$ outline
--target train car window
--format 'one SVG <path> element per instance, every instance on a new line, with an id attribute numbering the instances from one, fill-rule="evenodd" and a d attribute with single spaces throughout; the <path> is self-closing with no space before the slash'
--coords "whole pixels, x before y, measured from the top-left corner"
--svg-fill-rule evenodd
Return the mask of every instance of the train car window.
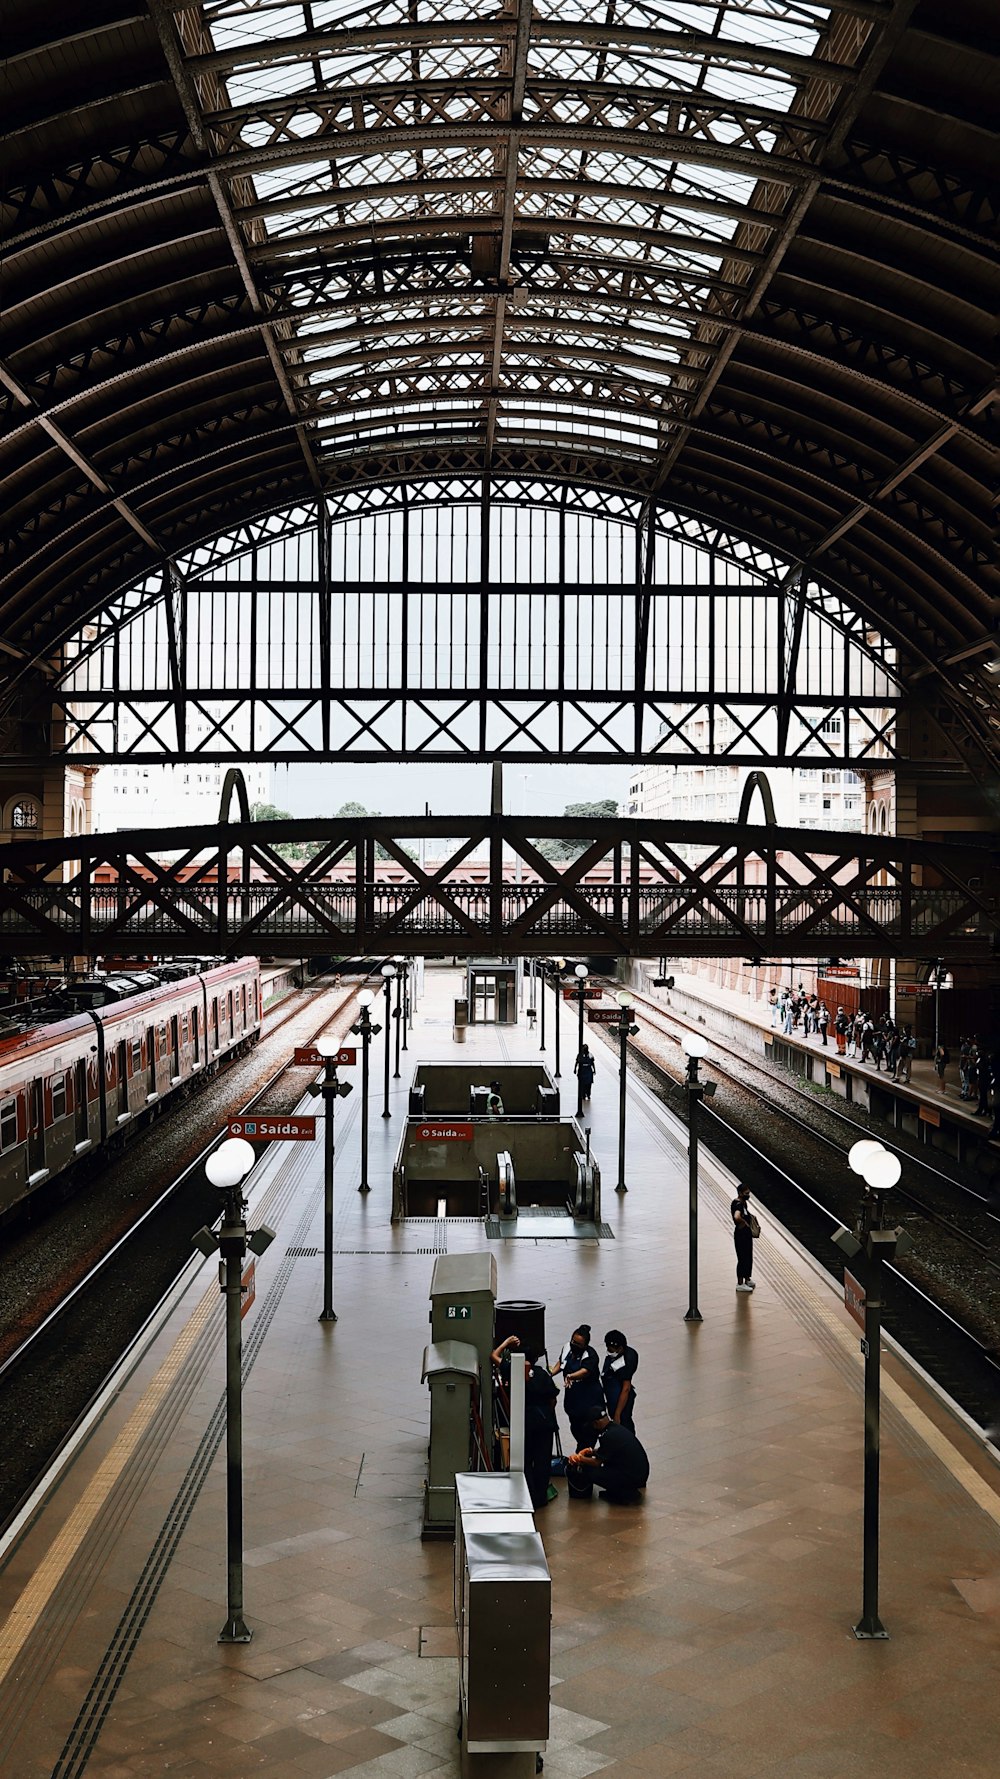
<path id="1" fill-rule="evenodd" d="M 234 1009 L 233 994 L 231 990 L 227 993 L 227 1019 L 229 1034 L 231 1038 L 233 1034 L 234 1018 Z"/>
<path id="2" fill-rule="evenodd" d="M 5 1151 L 17 1144 L 17 1108 L 15 1098 L 11 1097 L 0 1102 L 0 1151 Z"/>
<path id="3" fill-rule="evenodd" d="M 141 1070 L 142 1062 L 142 1048 L 141 1039 L 134 1037 L 131 1041 L 131 1074 L 136 1074 Z"/>
<path id="4" fill-rule="evenodd" d="M 197 1007 L 191 1010 L 190 1018 L 193 1052 L 193 1059 L 195 1063 L 200 1062 L 200 1027 Z"/>
<path id="5" fill-rule="evenodd" d="M 66 1116 L 68 1108 L 67 1097 L 67 1080 L 65 1072 L 54 1075 L 51 1079 L 51 1092 L 52 1122 L 60 1120 Z"/>

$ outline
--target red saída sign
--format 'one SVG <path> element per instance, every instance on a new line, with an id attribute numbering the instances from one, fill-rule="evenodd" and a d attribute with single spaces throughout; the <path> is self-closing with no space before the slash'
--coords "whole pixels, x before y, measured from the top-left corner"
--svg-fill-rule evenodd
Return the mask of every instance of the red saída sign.
<path id="1" fill-rule="evenodd" d="M 356 1062 L 356 1047 L 343 1047 L 330 1057 L 323 1056 L 315 1046 L 301 1046 L 295 1048 L 293 1054 L 293 1062 L 295 1066 L 323 1067 L 327 1062 L 331 1062 L 336 1066 L 353 1066 Z"/>
<path id="2" fill-rule="evenodd" d="M 600 987 L 583 988 L 582 995 L 583 1000 L 601 999 L 604 992 Z M 580 988 L 563 988 L 563 998 L 569 1000 L 579 1000 L 581 996 Z"/>
<path id="3" fill-rule="evenodd" d="M 610 1024 L 618 1024 L 620 1017 L 619 1009 L 603 1008 L 591 1009 L 587 1008 L 587 1023 Z M 628 1008 L 629 1019 L 631 1023 L 633 1010 Z"/>
<path id="4" fill-rule="evenodd" d="M 474 1126 L 468 1122 L 459 1122 L 444 1121 L 433 1123 L 420 1123 L 413 1127 L 411 1134 L 418 1140 L 435 1141 L 447 1141 L 472 1140 L 474 1133 Z"/>
<path id="5" fill-rule="evenodd" d="M 312 1116 L 271 1116 L 260 1115 L 230 1119 L 227 1126 L 227 1136 L 247 1139 L 252 1142 L 263 1142 L 279 1140 L 291 1140 L 314 1141 L 316 1133 L 316 1118 Z"/>

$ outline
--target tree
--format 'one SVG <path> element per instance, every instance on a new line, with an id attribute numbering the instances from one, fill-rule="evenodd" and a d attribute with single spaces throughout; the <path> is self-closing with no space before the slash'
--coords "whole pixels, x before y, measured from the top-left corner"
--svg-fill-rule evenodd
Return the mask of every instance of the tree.
<path id="1" fill-rule="evenodd" d="M 590 842 L 591 835 L 585 834 L 579 838 L 562 837 L 536 841 L 536 849 L 545 857 L 554 862 L 571 860 L 580 856 Z M 573 803 L 564 807 L 563 815 L 567 818 L 578 818 L 588 823 L 613 817 L 617 814 L 617 804 L 614 799 L 603 799 L 598 801 Z"/>

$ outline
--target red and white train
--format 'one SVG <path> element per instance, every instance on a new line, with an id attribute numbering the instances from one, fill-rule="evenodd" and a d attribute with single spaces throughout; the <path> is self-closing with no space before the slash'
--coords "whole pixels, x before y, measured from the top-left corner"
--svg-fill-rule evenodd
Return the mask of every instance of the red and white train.
<path id="1" fill-rule="evenodd" d="M 37 1024 L 0 1037 L 0 1216 L 48 1181 L 99 1149 L 118 1147 L 168 1100 L 200 1074 L 213 1072 L 223 1058 L 248 1048 L 259 1038 L 262 1009 L 259 959 L 245 957 L 162 983 L 87 1010 L 55 1014 L 51 1023 Z"/>

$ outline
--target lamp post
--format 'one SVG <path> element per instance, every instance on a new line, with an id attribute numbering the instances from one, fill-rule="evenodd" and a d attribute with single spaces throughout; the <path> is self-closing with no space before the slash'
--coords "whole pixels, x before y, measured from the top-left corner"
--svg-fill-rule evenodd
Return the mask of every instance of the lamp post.
<path id="1" fill-rule="evenodd" d="M 885 1640 L 888 1636 L 879 1615 L 880 1364 L 882 1296 L 882 1263 L 913 1246 L 905 1230 L 885 1228 L 885 1196 L 901 1175 L 901 1161 L 874 1140 L 864 1139 L 854 1144 L 848 1154 L 849 1165 L 865 1182 L 855 1234 L 843 1228 L 836 1230 L 832 1241 L 851 1259 L 863 1252 L 866 1259 L 863 1350 L 865 1364 L 863 1553 L 863 1601 L 861 1618 L 853 1628 L 857 1640 Z"/>
<path id="2" fill-rule="evenodd" d="M 555 1002 L 554 1023 L 555 1045 L 555 1056 L 554 1079 L 560 1079 L 561 1000 L 562 988 L 562 975 L 565 968 L 565 958 L 559 958 L 554 961 L 554 984 Z"/>
<path id="3" fill-rule="evenodd" d="M 402 1010 L 402 998 L 403 982 L 406 966 L 405 959 L 401 956 L 395 956 L 392 961 L 396 971 L 396 1003 L 393 1016 L 395 1023 L 395 1052 L 394 1079 L 400 1079 L 400 1065 Z"/>
<path id="4" fill-rule="evenodd" d="M 619 1008 L 618 1034 L 619 1044 L 619 1128 L 617 1192 L 623 1193 L 628 1190 L 625 1178 L 627 1061 L 627 1048 L 628 1038 L 637 1034 L 639 1029 L 632 1018 L 633 995 L 624 989 L 616 996 Z"/>
<path id="5" fill-rule="evenodd" d="M 383 1118 L 391 1117 L 389 1106 L 390 1055 L 392 1020 L 392 982 L 396 975 L 395 964 L 387 963 L 381 967 L 381 975 L 383 979 L 385 1000 L 384 1088 Z"/>
<path id="6" fill-rule="evenodd" d="M 578 1077 L 577 1100 L 577 1117 L 581 1117 L 583 1112 L 583 1084 L 580 1063 L 584 1046 L 584 1019 L 586 995 L 586 985 L 589 974 L 589 968 L 581 963 L 574 967 L 576 982 L 575 992 L 578 1000 L 578 1047 L 576 1072 Z"/>
<path id="7" fill-rule="evenodd" d="M 366 1192 L 370 1190 L 368 1178 L 368 1137 L 370 1045 L 373 1038 L 382 1028 L 372 1022 L 370 1010 L 376 998 L 370 990 L 362 990 L 358 996 L 359 1013 L 357 1022 L 351 1026 L 352 1033 L 361 1038 L 362 1048 L 361 1164 L 359 1191 Z"/>
<path id="8" fill-rule="evenodd" d="M 690 1032 L 682 1040 L 684 1052 L 688 1060 L 684 1086 L 688 1104 L 688 1118 L 689 1138 L 688 1146 L 689 1224 L 689 1304 L 684 1318 L 687 1322 L 700 1323 L 703 1319 L 698 1306 L 698 1186 L 699 1170 L 698 1147 L 699 1131 L 698 1118 L 700 1101 L 714 1093 L 715 1083 L 702 1083 L 699 1076 L 699 1063 L 708 1051 L 708 1041 L 698 1033 Z"/>
<path id="9" fill-rule="evenodd" d="M 942 990 L 948 991 L 954 987 L 954 979 L 951 973 L 945 969 L 943 960 L 935 959 L 929 979 L 934 988 L 934 1049 L 936 1053 L 940 1040 L 940 994 Z"/>
<path id="10" fill-rule="evenodd" d="M 545 992 L 546 976 L 546 966 L 540 959 L 536 965 L 539 982 L 540 1028 L 540 1051 L 544 1053 L 546 1047 L 545 1026 L 546 1000 Z"/>
<path id="11" fill-rule="evenodd" d="M 257 1159 L 253 1145 L 239 1137 L 224 1141 L 208 1158 L 204 1168 L 209 1182 L 225 1194 L 222 1221 L 218 1235 L 205 1226 L 194 1238 L 194 1244 L 207 1256 L 220 1251 L 220 1286 L 226 1300 L 226 1449 L 227 1478 L 227 1620 L 218 1638 L 219 1643 L 248 1643 L 253 1636 L 243 1617 L 242 1369 L 241 1315 L 243 1262 L 248 1249 L 256 1255 L 262 1254 L 274 1239 L 274 1232 L 263 1226 L 253 1233 L 247 1230 L 242 1185 Z"/>
<path id="12" fill-rule="evenodd" d="M 324 1108 L 324 1232 L 323 1309 L 318 1319 L 321 1323 L 337 1321 L 333 1303 L 334 1203 L 334 1111 L 337 1098 L 353 1091 L 351 1083 L 338 1081 L 336 1059 L 340 1047 L 338 1040 L 328 1036 L 320 1036 L 315 1047 L 325 1063 L 323 1082 L 309 1087 L 309 1093 L 322 1096 Z"/>
<path id="13" fill-rule="evenodd" d="M 402 1016 L 401 1020 L 402 1032 L 402 1049 L 404 1053 L 408 1050 L 407 1034 L 408 1026 L 411 1022 L 410 1009 L 410 973 L 412 960 L 403 958 L 398 960 L 402 973 Z"/>

